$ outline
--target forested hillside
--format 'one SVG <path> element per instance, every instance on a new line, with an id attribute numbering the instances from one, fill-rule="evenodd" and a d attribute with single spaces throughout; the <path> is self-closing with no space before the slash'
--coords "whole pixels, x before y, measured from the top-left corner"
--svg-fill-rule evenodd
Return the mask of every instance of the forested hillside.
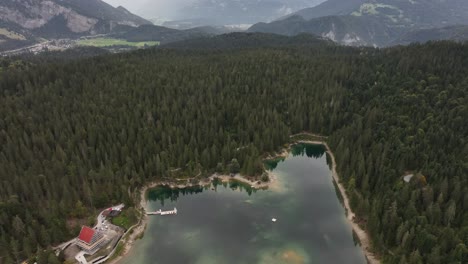
<path id="1" fill-rule="evenodd" d="M 195 175 L 202 171 L 202 176 L 228 169 L 232 160 L 238 159 L 243 174 L 256 174 L 262 170 L 262 154 L 279 150 L 294 132 L 309 131 L 329 136 L 329 143 L 337 158 L 338 169 L 362 224 L 369 230 L 376 251 L 382 255 L 385 263 L 468 263 L 468 46 L 445 42 L 379 50 L 338 47 L 324 42 L 323 45 L 258 48 L 232 48 L 225 50 L 187 50 L 153 49 L 66 62 L 52 62 L 41 65 L 4 61 L 0 66 L 0 263 L 15 263 L 52 244 L 56 244 L 78 234 L 71 221 L 92 215 L 93 208 L 102 208 L 118 202 L 132 203 L 131 197 L 145 182 L 170 177 L 173 169 L 182 168 L 186 175 Z M 407 185 L 401 178 L 408 171 L 417 175 Z"/>

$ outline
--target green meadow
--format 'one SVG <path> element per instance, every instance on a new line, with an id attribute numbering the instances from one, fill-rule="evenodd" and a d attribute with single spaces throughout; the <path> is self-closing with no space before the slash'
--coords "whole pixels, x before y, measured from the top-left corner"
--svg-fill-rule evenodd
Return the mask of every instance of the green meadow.
<path id="1" fill-rule="evenodd" d="M 86 39 L 80 40 L 78 41 L 78 45 L 85 46 L 104 47 L 115 46 L 130 46 L 140 48 L 140 47 L 144 47 L 145 45 L 150 46 L 155 46 L 160 44 L 160 42 L 158 41 L 133 42 L 130 42 L 122 39 L 108 38 L 97 38 L 93 39 Z"/>

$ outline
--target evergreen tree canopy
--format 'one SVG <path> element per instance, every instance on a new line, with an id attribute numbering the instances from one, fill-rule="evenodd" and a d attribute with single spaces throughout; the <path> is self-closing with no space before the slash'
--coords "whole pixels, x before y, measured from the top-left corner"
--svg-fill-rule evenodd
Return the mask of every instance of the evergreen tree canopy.
<path id="1" fill-rule="evenodd" d="M 216 50 L 203 49 L 191 50 L 154 49 L 71 61 L 26 62 L 0 61 L 0 262 L 16 263 L 36 253 L 38 248 L 45 248 L 76 235 L 75 230 L 67 224 L 67 219 L 88 217 L 95 209 L 121 202 L 132 204 L 131 194 L 146 182 L 172 176 L 171 171 L 180 169 L 187 174 L 196 175 L 201 170 L 206 175 L 222 170 L 247 174 L 260 174 L 262 154 L 279 150 L 291 134 L 306 131 L 328 135 L 329 144 L 335 153 L 339 172 L 352 200 L 352 204 L 371 236 L 374 248 L 389 263 L 468 263 L 468 46 L 446 42 L 385 49 L 349 48 L 326 45 L 259 48 Z M 409 185 L 401 180 L 406 171 L 416 172 Z M 41 262 L 55 261 L 54 257 L 40 253 Z"/>

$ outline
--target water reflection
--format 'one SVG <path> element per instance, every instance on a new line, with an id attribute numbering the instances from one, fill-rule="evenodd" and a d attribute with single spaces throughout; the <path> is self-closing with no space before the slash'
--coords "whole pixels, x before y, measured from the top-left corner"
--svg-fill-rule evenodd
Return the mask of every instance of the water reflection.
<path id="1" fill-rule="evenodd" d="M 295 144 L 291 146 L 291 153 L 293 157 L 301 156 L 305 156 L 309 158 L 313 158 L 318 159 L 322 157 L 326 152 L 325 146 L 321 145 L 317 145 L 298 143 L 300 144 Z M 286 160 L 286 158 L 282 157 L 277 157 L 277 158 L 265 160 L 265 166 L 268 170 L 272 171 L 276 169 L 278 165 Z M 328 160 L 327 158 L 327 163 L 329 163 Z"/>
<path id="2" fill-rule="evenodd" d="M 166 200 L 173 201 L 177 201 L 177 200 L 180 196 L 191 195 L 201 193 L 203 192 L 204 188 L 200 186 L 196 186 L 183 188 L 171 188 L 170 186 L 164 185 L 163 186 L 159 186 L 151 189 L 148 191 L 147 199 L 150 201 L 155 202 L 159 201 L 161 205 L 165 206 L 164 205 L 164 201 Z"/>
<path id="3" fill-rule="evenodd" d="M 225 189 L 229 188 L 230 190 L 244 192 L 250 196 L 254 193 L 262 190 L 258 190 L 243 182 L 238 181 L 234 179 L 230 179 L 229 183 L 223 182 L 216 177 L 211 186 L 192 186 L 181 188 L 173 188 L 168 185 L 162 185 L 148 190 L 147 199 L 152 202 L 159 202 L 161 206 L 165 206 L 165 201 L 169 201 L 174 202 L 178 200 L 182 196 L 199 194 L 210 190 L 217 191 L 220 186 Z"/>

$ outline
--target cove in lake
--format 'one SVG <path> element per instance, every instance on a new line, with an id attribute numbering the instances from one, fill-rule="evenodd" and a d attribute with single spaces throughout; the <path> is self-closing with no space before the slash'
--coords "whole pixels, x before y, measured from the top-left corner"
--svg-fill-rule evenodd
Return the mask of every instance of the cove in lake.
<path id="1" fill-rule="evenodd" d="M 292 147 L 290 155 L 286 158 L 265 163 L 277 177 L 276 187 L 269 190 L 254 190 L 247 186 L 237 183 L 218 185 L 208 188 L 197 187 L 174 190 L 164 187 L 158 187 L 148 192 L 148 209 L 152 211 L 177 207 L 178 216 L 151 216 L 143 238 L 135 243 L 131 252 L 120 262 L 125 264 L 136 263 L 183 264 L 190 263 L 202 264 L 221 263 L 235 264 L 316 263 L 334 263 L 365 264 L 366 260 L 358 242 L 354 239 L 352 229 L 346 219 L 345 211 L 338 198 L 332 179 L 328 160 L 323 146 L 298 144 Z M 272 222 L 272 218 L 276 218 L 278 222 Z"/>

